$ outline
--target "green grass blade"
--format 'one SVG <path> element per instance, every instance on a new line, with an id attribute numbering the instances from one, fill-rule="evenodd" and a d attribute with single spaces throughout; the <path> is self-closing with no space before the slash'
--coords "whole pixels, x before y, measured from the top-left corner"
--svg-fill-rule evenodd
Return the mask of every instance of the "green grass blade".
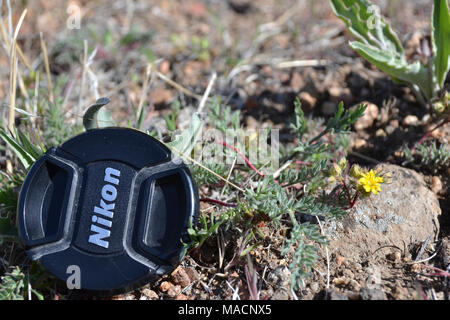
<path id="1" fill-rule="evenodd" d="M 439 88 L 442 88 L 450 67 L 450 13 L 447 0 L 434 0 L 434 5 L 432 19 L 432 42 L 434 54 L 433 62 L 434 68 L 434 73 L 436 77 Z"/>
<path id="2" fill-rule="evenodd" d="M 0 138 L 2 138 L 11 148 L 15 153 L 24 166 L 25 168 L 29 168 L 36 160 L 19 142 L 13 138 L 8 135 L 1 127 L 0 130 Z"/>

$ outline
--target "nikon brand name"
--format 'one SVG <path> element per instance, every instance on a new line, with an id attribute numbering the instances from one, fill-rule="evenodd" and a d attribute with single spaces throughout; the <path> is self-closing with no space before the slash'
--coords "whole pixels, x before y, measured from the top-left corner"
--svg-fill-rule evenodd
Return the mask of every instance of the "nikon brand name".
<path id="1" fill-rule="evenodd" d="M 105 172 L 104 181 L 107 183 L 102 187 L 101 194 L 100 205 L 94 207 L 94 213 L 92 216 L 92 223 L 90 227 L 90 231 L 94 233 L 89 236 L 88 242 L 101 247 L 106 248 L 110 247 L 108 239 L 111 233 L 112 221 L 114 215 L 115 201 L 117 197 L 117 189 L 116 187 L 119 183 L 120 171 L 110 167 L 106 167 Z"/>

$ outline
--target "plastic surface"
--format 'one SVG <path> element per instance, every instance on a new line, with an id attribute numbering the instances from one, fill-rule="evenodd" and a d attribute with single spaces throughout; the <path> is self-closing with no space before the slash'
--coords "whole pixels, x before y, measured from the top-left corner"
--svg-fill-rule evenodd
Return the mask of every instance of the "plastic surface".
<path id="1" fill-rule="evenodd" d="M 28 255 L 34 260 L 39 260 L 52 274 L 65 281 L 73 274 L 71 265 L 80 269 L 81 288 L 99 291 L 113 291 L 131 289 L 173 269 L 183 255 L 182 241 L 187 241 L 187 228 L 198 212 L 198 195 L 186 164 L 172 162 L 170 150 L 155 139 L 137 130 L 120 128 L 91 129 L 67 141 L 59 147 L 51 149 L 31 167 L 20 192 L 18 208 L 18 223 L 20 235 L 26 246 Z"/>

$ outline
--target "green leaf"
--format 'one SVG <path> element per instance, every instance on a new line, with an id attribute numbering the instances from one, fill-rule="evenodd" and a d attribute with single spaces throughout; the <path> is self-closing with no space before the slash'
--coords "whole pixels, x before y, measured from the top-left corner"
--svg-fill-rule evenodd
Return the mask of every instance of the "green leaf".
<path id="1" fill-rule="evenodd" d="M 346 25 L 350 33 L 358 39 L 362 43 L 376 47 L 395 55 L 402 58 L 404 54 L 404 50 L 396 33 L 391 28 L 389 24 L 381 17 L 378 7 L 373 5 L 367 0 L 332 0 L 330 1 L 332 9 L 336 16 L 340 18 Z"/>
<path id="2" fill-rule="evenodd" d="M 96 128 L 116 126 L 116 124 L 112 117 L 112 114 L 107 110 L 101 110 L 102 107 L 110 102 L 110 100 L 104 97 L 97 100 L 94 104 L 89 107 L 83 117 L 83 124 L 86 130 L 90 130 Z"/>
<path id="3" fill-rule="evenodd" d="M 420 88 L 427 99 L 431 99 L 433 95 L 433 90 L 431 82 L 429 80 L 429 69 L 420 64 L 420 62 L 416 62 L 412 64 L 408 64 L 405 59 L 394 56 L 388 52 L 383 51 L 375 47 L 356 41 L 350 43 L 351 48 L 358 52 L 362 57 L 395 80 L 415 84 Z"/>
<path id="4" fill-rule="evenodd" d="M 433 61 L 434 69 L 434 73 L 436 77 L 439 88 L 442 88 L 450 67 L 450 13 L 447 0 L 434 0 L 434 6 L 432 18 L 432 43 L 434 55 Z"/>
<path id="5" fill-rule="evenodd" d="M 16 134 L 25 150 L 35 159 L 37 159 L 41 157 L 45 151 L 34 145 L 30 140 L 29 136 L 19 130 L 16 130 Z"/>
<path id="6" fill-rule="evenodd" d="M 0 130 L 0 138 L 2 138 L 11 148 L 15 153 L 24 166 L 25 168 L 29 168 L 36 160 L 36 158 L 31 154 L 27 151 L 25 147 L 21 145 L 20 141 L 19 141 L 13 137 L 10 137 L 1 127 Z"/>
<path id="7" fill-rule="evenodd" d="M 186 155 L 190 154 L 202 131 L 203 125 L 204 123 L 197 113 L 194 113 L 191 120 L 189 128 L 188 128 L 180 134 L 176 136 L 174 140 L 167 144 L 180 153 L 179 156 Z"/>

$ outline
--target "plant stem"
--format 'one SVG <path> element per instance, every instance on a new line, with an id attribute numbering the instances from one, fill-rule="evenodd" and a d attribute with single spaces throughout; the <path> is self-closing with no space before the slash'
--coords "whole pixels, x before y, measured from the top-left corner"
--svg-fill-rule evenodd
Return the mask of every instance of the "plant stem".
<path id="1" fill-rule="evenodd" d="M 449 117 L 445 119 L 442 122 L 436 126 L 431 130 L 426 133 L 413 147 L 411 150 L 412 153 L 416 148 L 416 147 L 424 142 L 432 133 L 434 131 L 446 124 L 450 122 L 450 117 Z"/>

